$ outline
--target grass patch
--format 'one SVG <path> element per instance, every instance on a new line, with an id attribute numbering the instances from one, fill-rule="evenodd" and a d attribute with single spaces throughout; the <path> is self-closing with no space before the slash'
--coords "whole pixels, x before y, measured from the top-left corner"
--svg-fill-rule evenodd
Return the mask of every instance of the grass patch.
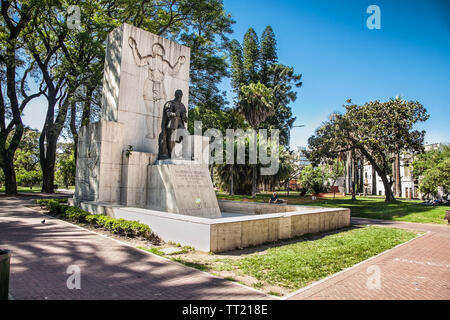
<path id="1" fill-rule="evenodd" d="M 280 197 L 288 200 L 288 204 L 293 205 L 302 205 L 330 207 L 350 208 L 352 217 L 359 217 L 410 222 L 444 224 L 448 223 L 444 219 L 446 210 L 450 210 L 450 206 L 427 206 L 421 205 L 422 201 L 418 200 L 399 200 L 388 203 L 384 201 L 384 197 L 375 196 L 365 197 L 357 197 L 357 200 L 351 200 L 351 197 L 338 198 L 334 199 L 322 199 L 313 201 L 310 197 L 301 197 L 296 193 L 290 192 L 289 196 L 280 194 Z M 260 194 L 254 199 L 249 196 L 236 195 L 232 196 L 218 193 L 218 199 L 238 200 L 243 201 L 243 200 L 259 202 L 267 202 L 271 194 Z"/>
<path id="2" fill-rule="evenodd" d="M 307 204 L 310 205 L 328 207 L 335 207 L 350 208 L 352 216 L 356 217 L 373 218 L 377 219 L 401 221 L 421 223 L 427 223 L 444 224 L 448 223 L 444 219 L 446 210 L 450 210 L 450 206 L 426 206 L 419 204 L 423 201 L 411 200 L 399 200 L 392 202 L 385 202 L 384 199 L 371 198 L 367 197 L 361 197 L 356 200 L 346 199 L 326 199 Z"/>
<path id="3" fill-rule="evenodd" d="M 160 248 L 155 247 L 147 248 L 140 246 L 136 247 L 139 248 L 139 249 L 147 251 L 157 255 L 163 256 L 166 254 L 159 249 Z"/>
<path id="4" fill-rule="evenodd" d="M 260 281 L 294 290 L 298 289 L 318 280 L 352 266 L 397 245 L 414 238 L 417 234 L 407 231 L 398 229 L 375 227 L 363 227 L 337 233 L 313 240 L 312 236 L 304 237 L 303 241 L 268 249 L 262 253 L 252 254 L 232 262 L 242 273 L 249 275 Z"/>
<path id="5" fill-rule="evenodd" d="M 41 187 L 39 186 L 33 186 L 32 188 L 28 187 L 26 187 L 18 186 L 17 189 L 18 192 L 26 192 L 28 193 L 33 192 L 37 192 L 35 193 L 41 192 Z M 7 187 L 3 186 L 1 187 L 0 188 L 0 193 L 5 193 Z"/>
<path id="6" fill-rule="evenodd" d="M 206 264 L 201 263 L 197 262 L 189 262 L 179 258 L 171 258 L 171 260 L 181 263 L 186 266 L 191 267 L 197 269 L 201 271 L 207 271 L 205 272 L 211 271 L 211 267 Z"/>

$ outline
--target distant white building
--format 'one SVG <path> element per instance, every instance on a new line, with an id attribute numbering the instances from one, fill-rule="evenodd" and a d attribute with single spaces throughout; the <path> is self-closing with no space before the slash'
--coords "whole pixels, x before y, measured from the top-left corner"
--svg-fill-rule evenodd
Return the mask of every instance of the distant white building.
<path id="1" fill-rule="evenodd" d="M 401 188 L 401 198 L 419 198 L 418 187 L 418 179 L 412 176 L 412 156 L 409 154 L 400 154 L 400 166 Z M 375 194 L 372 191 L 373 186 L 376 186 L 376 195 L 385 195 L 385 192 L 382 180 L 376 172 L 375 173 L 376 184 L 372 184 L 373 180 L 372 166 L 368 163 L 364 164 L 363 174 L 364 190 L 366 194 Z"/>
<path id="2" fill-rule="evenodd" d="M 421 198 L 421 195 L 418 189 L 420 178 L 413 176 L 413 169 L 412 164 L 414 159 L 413 154 L 405 152 L 400 155 L 400 159 L 401 197 L 410 199 L 417 198 Z M 357 178 L 359 186 L 357 193 L 364 193 L 369 195 L 373 194 L 385 196 L 384 186 L 380 177 L 372 168 L 369 162 L 365 162 L 362 166 L 357 167 Z M 342 177 L 337 180 L 336 185 L 339 186 L 339 190 L 344 192 L 349 192 L 349 178 Z M 443 143 L 435 143 L 433 144 L 428 144 L 424 146 L 425 151 L 439 148 L 443 146 Z M 372 183 L 374 178 L 377 183 Z M 375 188 L 375 192 L 371 191 Z M 394 183 L 391 187 L 394 188 Z"/>
<path id="3" fill-rule="evenodd" d="M 305 152 L 307 151 L 307 147 L 301 146 L 299 146 L 293 151 L 298 155 L 299 159 L 299 164 L 302 168 L 311 164 L 307 157 L 306 156 Z"/>

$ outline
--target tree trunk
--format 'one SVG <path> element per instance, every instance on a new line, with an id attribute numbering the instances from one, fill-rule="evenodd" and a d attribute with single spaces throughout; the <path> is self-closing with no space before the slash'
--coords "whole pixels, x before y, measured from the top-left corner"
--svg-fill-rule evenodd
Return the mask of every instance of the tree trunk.
<path id="1" fill-rule="evenodd" d="M 364 160 L 362 156 L 360 159 L 360 167 L 358 171 L 359 188 L 358 188 L 360 193 L 365 193 L 364 180 Z"/>
<path id="2" fill-rule="evenodd" d="M 350 152 L 351 170 L 350 169 L 351 179 L 350 177 L 351 184 L 352 200 L 356 200 L 356 189 L 355 191 L 356 177 L 355 163 L 354 154 L 354 150 L 351 150 Z"/>
<path id="3" fill-rule="evenodd" d="M 76 103 L 77 102 L 73 101 L 71 103 L 71 113 L 70 124 L 70 128 L 74 143 L 73 148 L 74 153 L 75 165 L 77 162 L 78 140 L 78 132 L 76 126 Z"/>
<path id="4" fill-rule="evenodd" d="M 234 195 L 234 167 L 231 163 L 230 168 L 230 195 Z"/>
<path id="5" fill-rule="evenodd" d="M 257 165 L 255 164 L 253 164 L 252 181 L 252 198 L 256 198 L 256 193 L 257 185 L 256 187 L 257 179 Z"/>
<path id="6" fill-rule="evenodd" d="M 371 166 L 372 170 L 372 195 L 376 195 L 377 193 L 377 185 L 376 176 L 376 172 L 373 166 Z"/>
<path id="7" fill-rule="evenodd" d="M 385 201 L 387 202 L 394 201 L 395 199 L 391 187 L 391 185 L 387 179 L 386 175 L 385 174 L 380 175 L 380 176 L 382 180 L 385 191 Z"/>
<path id="8" fill-rule="evenodd" d="M 2 160 L 2 169 L 4 173 L 5 181 L 5 191 L 6 195 L 17 195 L 17 185 L 15 172 L 14 168 L 13 159 L 9 159 L 5 157 Z"/>
<path id="9" fill-rule="evenodd" d="M 47 136 L 46 144 L 44 144 L 45 138 L 40 139 L 40 157 L 41 157 L 40 161 L 43 177 L 42 192 L 47 193 L 55 193 L 54 186 L 54 175 L 55 171 L 56 151 L 57 137 Z"/>
<path id="10" fill-rule="evenodd" d="M 401 197 L 402 195 L 401 185 L 400 166 L 400 155 L 401 154 L 397 153 L 395 155 L 395 172 L 394 170 L 395 178 L 395 196 L 397 197 Z"/>

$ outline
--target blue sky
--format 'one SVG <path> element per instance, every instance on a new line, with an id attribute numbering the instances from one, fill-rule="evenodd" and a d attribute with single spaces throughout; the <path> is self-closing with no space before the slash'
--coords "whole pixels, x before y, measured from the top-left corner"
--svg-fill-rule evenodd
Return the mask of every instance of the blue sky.
<path id="1" fill-rule="evenodd" d="M 291 132 L 291 146 L 307 145 L 307 139 L 330 113 L 343 110 L 342 106 L 349 97 L 359 104 L 375 99 L 384 100 L 399 95 L 406 99 L 420 101 L 427 109 L 431 118 L 421 127 L 427 131 L 426 142 L 450 142 L 450 1 L 408 1 L 398 0 L 382 1 L 290 0 L 271 1 L 267 0 L 224 0 L 225 7 L 233 16 L 236 21 L 233 37 L 241 41 L 248 28 L 253 27 L 260 37 L 266 25 L 271 25 L 276 35 L 280 63 L 293 66 L 297 72 L 303 74 L 303 85 L 298 91 L 298 100 L 291 106 L 297 119 L 296 124 L 305 124 L 305 128 L 294 128 Z M 366 12 L 367 7 L 372 4 L 379 5 L 381 12 L 381 30 L 369 30 L 365 24 L 369 16 Z M 230 87 L 225 83 L 224 88 Z"/>
<path id="2" fill-rule="evenodd" d="M 344 1 L 332 0 L 224 0 L 225 8 L 236 20 L 232 37 L 242 41 L 244 33 L 252 26 L 260 36 L 266 25 L 271 25 L 277 37 L 279 62 L 295 68 L 296 72 L 303 74 L 303 85 L 298 91 L 298 100 L 291 106 L 297 119 L 296 124 L 305 124 L 305 128 L 294 128 L 291 132 L 291 146 L 306 145 L 308 138 L 320 124 L 334 111 L 343 111 L 342 106 L 349 97 L 359 104 L 375 99 L 384 100 L 399 95 L 406 99 L 419 101 L 427 108 L 431 118 L 419 128 L 427 130 L 426 142 L 450 142 L 449 116 L 450 104 L 450 1 L 400 0 L 380 1 L 348 0 Z M 24 119 L 25 124 L 41 129 L 45 116 L 45 99 L 38 99 L 26 107 Z M 366 21 L 369 16 L 366 12 L 367 7 L 372 4 L 379 5 L 381 12 L 381 30 L 369 30 L 366 26 Z M 225 91 L 230 87 L 226 80 L 222 85 Z"/>

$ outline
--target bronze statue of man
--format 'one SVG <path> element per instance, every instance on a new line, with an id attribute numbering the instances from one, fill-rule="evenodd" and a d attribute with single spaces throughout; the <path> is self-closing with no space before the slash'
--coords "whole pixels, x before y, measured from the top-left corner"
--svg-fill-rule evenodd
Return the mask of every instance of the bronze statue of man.
<path id="1" fill-rule="evenodd" d="M 172 140 L 172 136 L 176 129 L 185 129 L 185 123 L 187 123 L 187 109 L 181 101 L 183 94 L 181 90 L 175 90 L 175 99 L 170 101 L 166 102 L 163 109 L 163 114 L 161 128 L 161 132 L 159 136 L 159 148 L 158 159 L 167 159 L 171 158 L 172 151 L 176 143 L 180 143 L 183 137 L 182 136 L 176 141 Z"/>

